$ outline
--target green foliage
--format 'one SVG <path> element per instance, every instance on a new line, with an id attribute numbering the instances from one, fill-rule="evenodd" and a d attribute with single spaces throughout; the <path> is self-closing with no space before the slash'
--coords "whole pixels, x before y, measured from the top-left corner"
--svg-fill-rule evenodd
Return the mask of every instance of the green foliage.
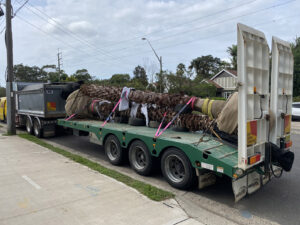
<path id="1" fill-rule="evenodd" d="M 15 78 L 16 81 L 28 82 L 32 82 L 43 81 L 43 82 L 47 81 L 47 73 L 40 68 L 36 66 L 31 66 L 33 67 L 27 66 L 22 65 L 24 64 L 18 64 L 13 66 L 13 71 Z"/>
<path id="2" fill-rule="evenodd" d="M 293 91 L 293 95 L 295 96 L 299 96 L 300 94 L 300 37 L 299 37 L 297 38 L 296 38 L 294 43 L 291 44 L 292 51 L 294 56 L 294 74 Z"/>
<path id="3" fill-rule="evenodd" d="M 148 81 L 146 72 L 144 68 L 138 65 L 139 66 L 135 67 L 134 72 L 133 70 L 134 77 L 133 79 L 137 80 L 134 82 L 138 82 L 145 86 L 149 85 L 148 84 Z"/>
<path id="4" fill-rule="evenodd" d="M 161 72 L 163 73 L 156 73 L 156 91 L 162 93 L 166 90 L 167 86 L 167 76 L 168 72 L 166 71 Z"/>
<path id="5" fill-rule="evenodd" d="M 222 100 L 226 101 L 227 99 L 223 97 L 210 97 L 210 99 L 215 100 Z"/>
<path id="6" fill-rule="evenodd" d="M 69 77 L 62 69 L 60 75 L 55 65 L 47 65 L 43 66 L 40 68 L 36 66 L 25 66 L 22 64 L 16 64 L 18 65 L 14 65 L 13 70 L 15 76 L 15 80 L 17 81 L 28 82 L 45 82 L 49 80 L 49 81 L 53 82 L 66 81 L 76 81 L 77 79 L 75 78 L 71 80 L 69 80 Z"/>
<path id="7" fill-rule="evenodd" d="M 89 74 L 87 69 L 82 69 L 78 70 L 72 75 L 75 80 L 78 81 L 82 81 L 87 82 L 92 81 L 92 78 L 90 74 Z"/>
<path id="8" fill-rule="evenodd" d="M 237 70 L 237 45 L 235 45 L 233 44 L 232 46 L 227 48 L 227 53 L 229 53 L 231 62 L 231 69 Z"/>
<path id="9" fill-rule="evenodd" d="M 216 96 L 216 87 L 214 85 L 205 83 L 203 82 L 204 83 L 196 84 L 196 85 L 192 87 L 191 95 L 204 98 L 205 97 L 212 97 Z"/>
<path id="10" fill-rule="evenodd" d="M 121 87 L 125 86 L 129 86 L 128 85 L 130 81 L 130 75 L 128 74 L 114 74 L 109 80 L 110 85 L 115 86 Z"/>
<path id="11" fill-rule="evenodd" d="M 211 77 L 221 70 L 222 68 L 226 68 L 229 66 L 228 63 L 225 62 L 220 59 L 221 58 L 214 57 L 211 55 L 205 55 L 207 56 L 202 56 L 192 60 L 190 64 L 189 69 L 194 70 L 196 74 L 196 77 L 200 80 Z"/>
<path id="12" fill-rule="evenodd" d="M 293 102 L 300 102 L 300 96 L 294 96 L 293 98 Z"/>
<path id="13" fill-rule="evenodd" d="M 0 87 L 0 97 L 5 97 L 6 95 L 6 89 L 4 87 Z"/>

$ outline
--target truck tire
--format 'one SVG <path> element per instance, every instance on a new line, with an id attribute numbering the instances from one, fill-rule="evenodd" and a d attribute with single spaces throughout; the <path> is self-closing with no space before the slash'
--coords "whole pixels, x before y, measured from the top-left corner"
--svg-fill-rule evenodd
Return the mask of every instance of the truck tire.
<path id="1" fill-rule="evenodd" d="M 195 171 L 190 162 L 187 156 L 180 150 L 176 148 L 168 148 L 164 153 L 161 159 L 161 167 L 162 173 L 165 178 L 170 185 L 176 188 L 181 189 L 187 189 L 191 187 L 195 184 L 196 176 Z"/>
<path id="2" fill-rule="evenodd" d="M 153 165 L 153 160 L 151 155 L 147 147 L 144 142 L 140 141 L 141 140 L 136 140 L 130 145 L 129 152 L 129 161 L 131 166 L 135 172 L 141 175 L 147 176 L 148 175 L 151 173 Z"/>
<path id="3" fill-rule="evenodd" d="M 41 127 L 39 122 L 38 119 L 35 118 L 33 121 L 33 132 L 36 137 L 41 138 L 42 136 L 42 127 Z"/>
<path id="4" fill-rule="evenodd" d="M 185 127 L 173 126 L 172 129 L 173 131 L 180 132 L 188 132 L 189 130 Z"/>
<path id="5" fill-rule="evenodd" d="M 149 123 L 149 127 L 152 128 L 158 128 L 160 124 L 159 122 L 155 121 L 150 121 Z M 164 127 L 163 125 L 162 127 Z"/>
<path id="6" fill-rule="evenodd" d="M 128 124 L 134 126 L 145 126 L 146 124 L 145 120 L 144 119 L 136 118 L 129 118 Z"/>
<path id="7" fill-rule="evenodd" d="M 114 122 L 119 123 L 128 123 L 128 118 L 123 116 L 119 116 L 121 117 L 116 117 L 114 118 Z"/>
<path id="8" fill-rule="evenodd" d="M 106 139 L 104 145 L 105 153 L 111 164 L 116 165 L 120 165 L 123 161 L 123 153 L 120 142 L 119 142 L 118 138 L 114 135 L 109 135 Z"/>
<path id="9" fill-rule="evenodd" d="M 34 133 L 33 132 L 33 127 L 31 118 L 28 116 L 27 115 L 26 121 L 26 125 L 25 123 L 27 133 L 30 134 Z"/>

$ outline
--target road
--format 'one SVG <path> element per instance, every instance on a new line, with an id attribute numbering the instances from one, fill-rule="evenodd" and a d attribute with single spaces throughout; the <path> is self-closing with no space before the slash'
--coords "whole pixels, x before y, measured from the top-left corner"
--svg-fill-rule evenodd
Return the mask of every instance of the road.
<path id="1" fill-rule="evenodd" d="M 254 194 L 247 196 L 238 203 L 234 202 L 231 186 L 231 180 L 224 178 L 219 178 L 216 184 L 201 190 L 196 189 L 186 192 L 177 190 L 169 186 L 164 180 L 159 169 L 150 177 L 143 177 L 134 173 L 127 162 L 121 167 L 110 165 L 107 160 L 102 147 L 89 142 L 87 137 L 76 137 L 69 135 L 60 136 L 44 140 L 54 145 L 62 147 L 67 150 L 82 155 L 107 167 L 115 169 L 135 178 L 175 192 L 177 200 L 189 215 L 206 224 L 277 224 L 291 225 L 300 224 L 299 210 L 300 208 L 300 169 L 299 154 L 297 154 L 300 150 L 300 122 L 292 125 L 297 129 L 292 133 L 293 147 L 293 151 L 296 152 L 294 165 L 292 171 L 288 173 L 284 173 L 280 179 L 273 178 L 270 182 Z"/>

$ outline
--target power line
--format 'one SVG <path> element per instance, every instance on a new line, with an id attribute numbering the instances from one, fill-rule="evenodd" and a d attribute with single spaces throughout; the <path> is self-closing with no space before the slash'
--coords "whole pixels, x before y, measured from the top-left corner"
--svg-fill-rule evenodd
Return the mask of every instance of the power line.
<path id="1" fill-rule="evenodd" d="M 235 30 L 231 30 L 233 31 L 229 31 L 217 34 L 211 35 L 205 37 L 192 39 L 192 40 L 181 42 L 158 48 L 155 49 L 160 50 L 161 50 L 169 48 L 176 47 L 178 46 L 192 43 L 207 39 L 210 39 L 216 37 L 225 35 L 231 33 L 235 32 Z M 281 18 L 277 19 L 270 20 L 266 22 L 261 23 L 253 25 L 254 26 L 259 26 L 265 24 L 271 23 L 275 21 L 278 21 L 285 18 L 290 18 L 294 16 L 299 16 L 299 14 L 294 14 L 296 15 Z M 120 56 L 123 57 L 128 57 L 134 55 L 138 55 L 151 52 L 152 51 L 143 51 L 145 52 L 141 52 L 130 55 Z"/>
<path id="2" fill-rule="evenodd" d="M 24 18 L 19 15 L 18 15 L 15 17 L 21 19 L 19 20 L 33 27 L 41 32 L 46 35 L 63 43 L 69 47 L 77 51 L 79 51 L 85 54 L 87 54 L 93 57 L 96 57 L 86 52 L 79 48 L 76 48 L 68 43 L 60 39 L 55 37 L 56 36 L 51 35 L 48 33 L 44 31 Z M 97 62 L 104 63 L 105 65 L 105 62 L 101 59 L 96 58 L 100 61 Z M 115 66 L 115 65 L 108 62 L 106 63 L 108 63 Z"/>
<path id="3" fill-rule="evenodd" d="M 198 27 L 188 30 L 183 31 L 170 35 L 154 40 L 155 41 L 159 41 L 163 39 L 171 38 L 171 37 L 184 35 L 187 33 L 193 32 L 193 31 L 209 27 L 221 24 L 225 22 L 226 22 L 243 17 L 255 14 L 261 12 L 265 11 L 278 7 L 288 4 L 297 0 L 291 0 L 286 2 L 285 2 L 274 5 L 258 10 L 252 11 L 252 12 L 237 16 L 226 19 L 215 23 L 212 23 L 208 25 Z"/>
<path id="4" fill-rule="evenodd" d="M 201 38 L 196 38 L 192 40 L 181 42 L 174 45 L 171 45 L 163 47 L 157 48 L 157 50 L 161 50 L 169 48 L 192 43 L 197 42 L 204 40 L 222 36 L 234 33 L 235 31 L 236 33 L 236 29 L 235 29 L 233 30 L 232 30 L 216 34 L 209 35 Z M 283 17 L 276 19 L 269 20 L 264 22 L 252 25 L 252 26 L 257 27 L 255 26 L 260 26 L 276 22 L 286 18 L 291 18 L 299 16 L 299 14 L 293 14 L 295 15 L 284 17 Z M 151 52 L 150 50 L 148 51 L 146 51 L 125 56 L 128 57 L 134 55 L 140 55 L 142 54 Z M 79 63 L 81 64 L 75 64 L 78 65 L 83 65 L 83 63 Z"/>
<path id="5" fill-rule="evenodd" d="M 292 0 L 282 3 L 281 3 L 274 5 L 258 10 L 252 11 L 252 12 L 237 16 L 233 17 L 223 20 L 217 22 L 202 26 L 198 27 L 188 30 L 183 31 L 170 35 L 156 39 L 152 40 L 152 42 L 157 42 L 161 40 L 167 39 L 176 36 L 186 35 L 186 33 L 193 32 L 197 30 L 208 28 L 217 25 L 236 19 L 250 15 L 251 15 L 265 11 L 278 7 L 288 4 L 297 0 Z M 133 47 L 132 50 L 140 48 L 137 46 L 135 47 Z M 126 55 L 124 56 L 120 56 L 123 57 L 127 57 L 132 55 Z M 149 52 L 148 50 L 147 52 Z"/>
<path id="6" fill-rule="evenodd" d="M 30 10 L 33 13 L 48 23 L 57 27 L 58 29 L 67 34 L 70 35 L 78 41 L 88 46 L 97 52 L 99 52 L 103 55 L 109 57 L 113 60 L 121 61 L 119 60 L 121 59 L 115 59 L 117 58 L 111 55 L 106 51 L 97 47 L 96 45 L 92 44 L 88 41 L 80 37 L 75 33 L 71 31 L 70 30 L 47 14 L 31 4 L 32 3 L 28 3 L 28 5 L 29 5 L 36 10 L 41 14 L 42 14 L 54 23 L 51 23 L 46 19 L 32 10 L 32 9 L 26 6 L 26 9 Z M 121 63 L 124 63 L 122 60 Z"/>
<path id="7" fill-rule="evenodd" d="M 290 3 L 295 1 L 297 0 L 291 0 L 281 3 L 277 4 L 267 7 L 247 13 L 238 16 L 227 18 L 229 19 L 219 21 L 217 22 L 202 26 L 187 30 L 183 31 L 181 31 L 177 33 L 152 40 L 152 42 L 157 42 L 161 40 L 172 38 L 172 37 L 177 36 L 185 35 L 186 33 L 193 32 L 196 30 L 199 30 L 212 27 L 229 21 L 233 20 L 250 15 L 256 14 L 261 12 L 265 11 L 282 6 Z M 143 44 L 138 44 L 134 47 L 130 47 L 132 48 L 126 47 L 121 49 L 113 50 L 113 52 L 123 51 L 124 50 L 129 49 L 134 51 L 138 49 Z M 120 59 L 121 59 L 125 57 L 136 55 L 136 54 L 135 52 L 134 54 L 124 55 L 120 57 L 117 58 Z M 146 51 L 144 52 L 147 53 L 151 51 Z M 138 52 L 137 54 L 139 54 L 142 52 Z M 250 4 L 249 1 L 248 4 Z"/>
<path id="8" fill-rule="evenodd" d="M 13 19 L 20 10 L 27 4 L 29 0 L 25 0 L 25 2 L 13 13 L 12 18 Z M 4 26 L 2 30 L 1 29 L 0 33 L 1 35 L 6 28 L 6 26 Z M 4 20 L 4 18 L 0 25 L 1 26 Z M 13 9 L 12 4 L 11 6 L 12 11 Z M 14 4 L 15 2 L 17 0 L 14 0 Z"/>
<path id="9" fill-rule="evenodd" d="M 174 29 L 175 28 L 183 26 L 203 19 L 217 15 L 225 12 L 230 11 L 237 8 L 243 7 L 243 6 L 251 4 L 258 0 L 253 0 L 243 4 L 239 4 L 239 5 L 227 8 L 204 16 L 198 17 L 192 20 L 182 23 L 171 26 L 162 30 L 150 32 L 145 34 L 141 36 L 137 36 L 133 38 L 121 41 L 111 44 L 105 46 L 103 47 L 108 47 L 120 44 L 121 43 L 128 42 L 134 40 L 139 39 L 145 36 L 151 35 L 163 32 Z"/>

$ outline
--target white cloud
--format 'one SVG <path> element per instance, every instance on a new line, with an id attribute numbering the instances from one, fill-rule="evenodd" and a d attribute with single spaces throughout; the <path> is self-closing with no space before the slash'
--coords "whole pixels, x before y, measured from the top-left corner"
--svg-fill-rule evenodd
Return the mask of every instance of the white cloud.
<path id="1" fill-rule="evenodd" d="M 271 6 L 289 1 L 273 0 L 174 0 L 170 1 L 164 0 L 100 0 L 87 0 L 83 1 L 67 0 L 46 0 L 44 4 L 37 4 L 34 0 L 30 3 L 60 23 L 60 27 L 47 17 L 29 6 L 36 14 L 24 7 L 19 13 L 20 16 L 37 27 L 37 29 L 18 18 L 13 19 L 14 51 L 14 64 L 21 63 L 40 66 L 57 63 L 57 49 L 62 50 L 64 68 L 69 74 L 80 68 L 87 68 L 92 75 L 101 78 L 106 78 L 115 73 L 131 73 L 136 65 L 143 64 L 143 58 L 147 57 L 155 63 L 158 63 L 147 42 L 140 40 L 145 35 L 151 42 L 158 54 L 162 56 L 164 69 L 175 70 L 177 64 L 181 62 L 188 63 L 194 58 L 202 55 L 209 54 L 221 58 L 228 58 L 226 48 L 236 42 L 236 23 L 241 22 L 265 32 L 270 44 L 271 35 L 275 35 L 291 42 L 295 37 L 300 35 L 299 27 L 300 21 L 299 15 L 300 5 L 298 0 L 282 6 L 273 8 L 254 14 L 241 16 Z M 0 83 L 4 82 L 5 60 L 0 60 Z M 67 29 L 76 34 L 77 38 L 61 30 Z M 3 34 L 2 35 L 0 48 L 5 49 Z M 0 58 L 5 59 L 6 51 L 0 51 Z M 217 12 L 230 8 L 230 10 L 217 14 Z M 18 7 L 18 1 L 15 1 L 14 9 Z M 25 0 L 19 0 L 20 4 Z M 40 31 L 45 31 L 47 35 Z"/>
<path id="2" fill-rule="evenodd" d="M 68 25 L 68 29 L 73 32 L 78 33 L 84 34 L 87 35 L 91 35 L 96 34 L 96 32 L 92 24 L 87 21 L 75 21 L 77 22 L 73 22 Z"/>

